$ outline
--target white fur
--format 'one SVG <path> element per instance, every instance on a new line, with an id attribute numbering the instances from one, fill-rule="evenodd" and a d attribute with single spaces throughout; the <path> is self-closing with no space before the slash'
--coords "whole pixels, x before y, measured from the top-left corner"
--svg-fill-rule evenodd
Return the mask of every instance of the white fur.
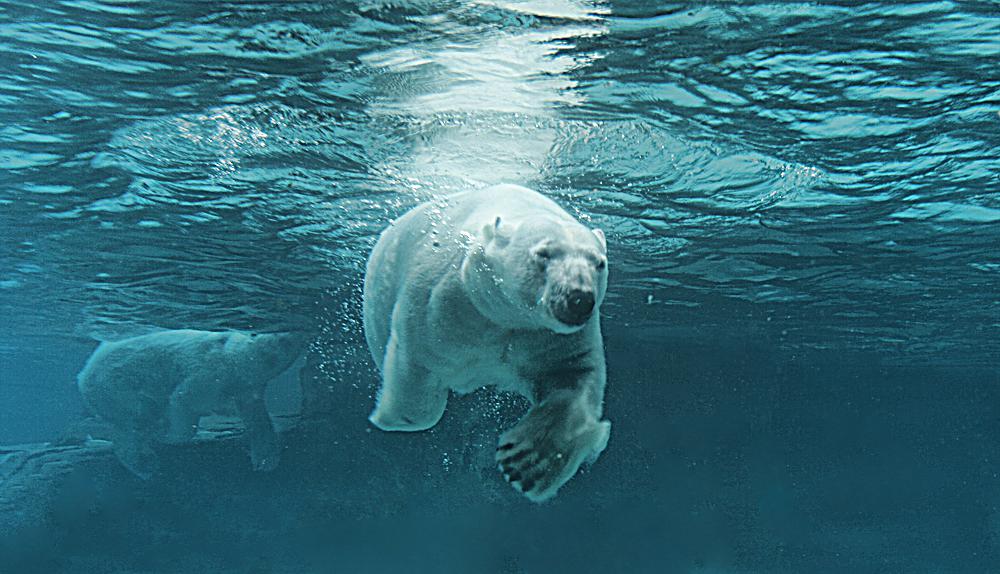
<path id="1" fill-rule="evenodd" d="M 368 261 L 364 295 L 364 319 L 367 342 L 384 379 L 371 421 L 381 429 L 415 431 L 433 427 L 442 416 L 450 390 L 463 393 L 491 384 L 523 394 L 534 406 L 517 425 L 501 436 L 497 459 L 509 480 L 532 500 L 548 499 L 573 475 L 584 460 L 594 460 L 606 444 L 611 424 L 601 419 L 606 374 L 598 311 L 607 283 L 606 246 L 603 233 L 586 228 L 552 201 L 522 186 L 500 185 L 485 190 L 458 194 L 416 207 L 384 230 Z M 553 314 L 571 289 L 591 291 L 595 300 L 594 311 L 582 325 L 565 324 Z"/>
<path id="2" fill-rule="evenodd" d="M 296 336 L 285 334 L 248 334 L 237 332 L 211 332 L 175 329 L 99 345 L 78 376 L 78 387 L 91 410 L 112 426 L 115 452 L 124 465 L 140 477 L 147 478 L 156 471 L 157 461 L 152 449 L 153 442 L 185 442 L 194 437 L 200 417 L 212 414 L 239 414 L 245 424 L 251 443 L 251 457 L 255 468 L 268 471 L 277 465 L 280 454 L 277 439 L 264 403 L 263 395 L 266 384 L 292 364 L 300 352 L 302 341 Z"/>

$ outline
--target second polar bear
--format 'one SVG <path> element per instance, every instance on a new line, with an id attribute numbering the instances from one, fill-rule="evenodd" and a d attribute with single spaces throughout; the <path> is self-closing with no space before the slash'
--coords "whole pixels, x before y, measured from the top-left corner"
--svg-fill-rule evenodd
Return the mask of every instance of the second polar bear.
<path id="1" fill-rule="evenodd" d="M 95 350 L 78 376 L 78 386 L 87 406 L 110 425 L 114 451 L 124 465 L 141 478 L 148 478 L 157 470 L 158 462 L 152 447 L 155 442 L 177 443 L 192 440 L 202 415 L 236 413 L 242 419 L 250 439 L 252 464 L 256 470 L 271 470 L 277 465 L 280 455 L 278 440 L 264 402 L 264 391 L 267 383 L 288 368 L 300 354 L 303 341 L 298 335 L 283 333 L 257 334 L 187 330 L 175 330 L 154 333 L 114 342 L 104 342 Z"/>
<path id="2" fill-rule="evenodd" d="M 552 497 L 585 461 L 594 461 L 607 445 L 611 423 L 601 420 L 606 376 L 605 360 L 598 311 L 607 286 L 606 240 L 601 230 L 590 230 L 545 196 L 521 186 L 504 185 L 458 194 L 424 204 L 405 214 L 382 233 L 369 259 L 364 284 L 364 321 L 367 343 L 384 379 L 370 421 L 383 430 L 419 431 L 434 426 L 444 413 L 449 391 L 465 393 L 490 384 L 520 393 L 532 402 L 531 410 L 500 438 L 496 457 L 507 480 L 534 502 Z"/>

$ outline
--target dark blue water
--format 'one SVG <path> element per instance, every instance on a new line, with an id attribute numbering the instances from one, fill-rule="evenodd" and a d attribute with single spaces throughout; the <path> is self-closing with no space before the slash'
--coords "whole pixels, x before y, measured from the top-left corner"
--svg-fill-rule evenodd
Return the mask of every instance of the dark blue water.
<path id="1" fill-rule="evenodd" d="M 68 0 L 0 5 L 0 444 L 50 441 L 85 415 L 73 379 L 96 343 L 168 328 L 304 331 L 313 334 L 307 361 L 338 395 L 339 447 L 303 449 L 297 471 L 248 479 L 239 504 L 212 506 L 225 475 L 179 467 L 175 480 L 106 511 L 111 491 L 60 514 L 31 539 L 48 557 L 41 571 L 92 572 L 562 572 L 987 572 L 1000 564 L 1000 28 L 996 2 L 855 3 L 687 3 L 483 0 L 478 2 L 148 2 Z M 486 463 L 498 433 L 524 405 L 489 394 L 452 403 L 441 428 L 421 436 L 384 436 L 365 427 L 377 380 L 360 332 L 360 291 L 365 259 L 379 231 L 406 209 L 432 197 L 502 181 L 538 188 L 608 236 L 612 278 L 602 312 L 610 370 L 606 413 L 615 426 L 607 452 L 548 505 L 534 506 L 515 496 Z M 271 398 L 294 403 L 295 390 L 277 387 Z M 184 472 L 197 474 L 199 487 L 184 490 Z M 392 480 L 373 480 L 365 471 L 394 472 Z"/>

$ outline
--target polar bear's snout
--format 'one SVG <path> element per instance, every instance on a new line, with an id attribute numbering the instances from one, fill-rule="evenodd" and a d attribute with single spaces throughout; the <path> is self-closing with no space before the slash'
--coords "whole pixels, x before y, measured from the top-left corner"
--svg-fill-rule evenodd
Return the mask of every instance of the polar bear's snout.
<path id="1" fill-rule="evenodd" d="M 592 290 L 582 289 L 573 289 L 558 299 L 552 310 L 553 315 L 560 321 L 565 324 L 572 326 L 579 326 L 585 324 L 589 319 L 592 314 L 595 304 L 595 297 Z"/>
<path id="2" fill-rule="evenodd" d="M 548 295 L 546 299 L 548 310 L 552 317 L 564 326 L 574 328 L 582 326 L 590 320 L 599 302 L 597 292 L 599 279 L 596 267 L 586 257 L 570 256 L 551 264 L 548 275 Z"/>

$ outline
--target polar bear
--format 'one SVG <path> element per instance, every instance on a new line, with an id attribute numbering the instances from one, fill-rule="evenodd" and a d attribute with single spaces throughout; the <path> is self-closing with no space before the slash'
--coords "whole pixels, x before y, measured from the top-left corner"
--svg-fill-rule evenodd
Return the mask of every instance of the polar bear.
<path id="1" fill-rule="evenodd" d="M 157 471 L 158 462 L 152 446 L 155 442 L 180 443 L 192 440 L 202 415 L 236 413 L 242 419 L 251 443 L 251 461 L 256 470 L 272 470 L 278 463 L 281 449 L 263 399 L 266 383 L 291 366 L 304 345 L 301 336 L 283 333 L 263 334 L 174 330 L 154 333 L 99 345 L 78 375 L 78 387 L 87 406 L 110 425 L 114 451 L 121 462 L 137 476 L 147 479 Z"/>
<path id="2" fill-rule="evenodd" d="M 551 200 L 534 191 L 515 185 L 500 185 L 478 191 L 460 193 L 420 205 L 398 219 L 382 233 L 368 260 L 363 293 L 364 328 L 369 349 L 383 376 L 371 422 L 382 430 L 417 431 L 433 427 L 443 414 L 450 390 L 463 394 L 489 384 L 524 395 L 533 405 L 526 415 L 500 437 L 496 459 L 507 481 L 534 502 L 549 499 L 573 476 L 584 461 L 593 462 L 606 446 L 611 422 L 601 420 L 606 372 L 598 309 L 604 297 L 607 283 L 606 241 L 603 232 L 585 227 Z"/>

